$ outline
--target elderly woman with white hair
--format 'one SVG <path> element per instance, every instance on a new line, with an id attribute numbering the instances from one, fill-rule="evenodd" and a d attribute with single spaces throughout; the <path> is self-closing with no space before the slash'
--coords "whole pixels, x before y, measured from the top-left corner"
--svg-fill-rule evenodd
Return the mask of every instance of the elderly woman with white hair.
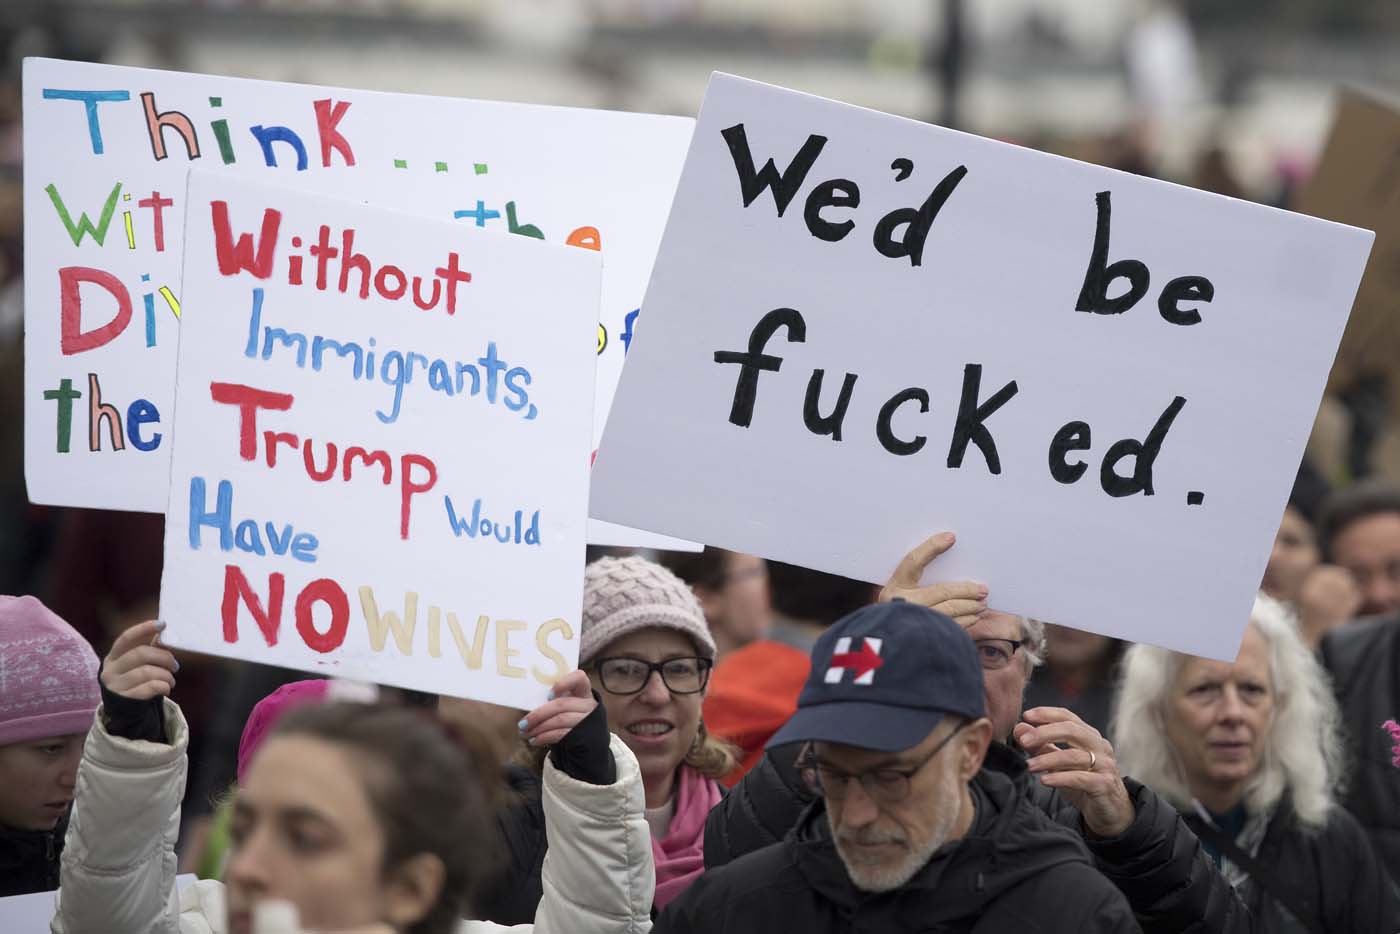
<path id="1" fill-rule="evenodd" d="M 1342 780 L 1338 711 L 1324 673 L 1303 642 L 1286 608 L 1262 594 L 1255 601 L 1237 659 L 1232 663 L 1192 657 L 1141 644 L 1129 649 L 1123 665 L 1111 738 L 1121 767 L 1179 808 L 1205 848 L 1254 914 L 1255 931 L 1307 934 L 1354 934 L 1400 931 L 1400 902 L 1358 823 L 1336 803 Z"/>

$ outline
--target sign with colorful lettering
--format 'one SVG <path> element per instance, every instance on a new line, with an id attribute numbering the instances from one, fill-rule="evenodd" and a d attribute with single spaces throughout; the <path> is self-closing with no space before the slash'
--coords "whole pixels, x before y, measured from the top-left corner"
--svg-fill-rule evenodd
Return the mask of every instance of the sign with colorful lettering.
<path id="1" fill-rule="evenodd" d="M 987 582 L 994 608 L 1197 654 L 1233 660 L 1373 236 L 1363 231 L 1084 164 L 726 75 L 712 78 L 645 300 L 648 317 L 622 378 L 595 467 L 592 510 L 599 517 L 870 581 L 884 581 L 907 550 L 937 530 L 957 531 L 959 544 L 933 567 L 928 577 Z"/>
<path id="2" fill-rule="evenodd" d="M 449 221 L 423 219 L 221 173 L 191 170 L 187 206 L 172 466 L 160 608 L 169 644 L 190 650 L 528 708 L 539 704 L 554 681 L 575 666 L 580 617 L 593 405 L 594 347 L 601 265 L 597 252 L 460 230 Z M 351 288 L 338 287 L 345 268 Z"/>
<path id="3" fill-rule="evenodd" d="M 35 503 L 159 512 L 167 502 L 175 351 L 183 299 L 179 277 L 186 206 L 181 200 L 191 166 L 220 170 L 453 222 L 466 229 L 508 232 L 603 253 L 605 261 L 600 319 L 590 342 L 597 352 L 595 448 L 636 323 L 643 293 L 694 123 L 688 118 L 380 93 L 30 58 L 24 65 L 26 402 L 26 474 L 29 496 Z M 343 292 L 360 286 L 360 258 L 348 242 L 316 243 L 306 262 Z M 600 544 L 676 547 L 669 539 L 596 523 L 590 538 Z"/>

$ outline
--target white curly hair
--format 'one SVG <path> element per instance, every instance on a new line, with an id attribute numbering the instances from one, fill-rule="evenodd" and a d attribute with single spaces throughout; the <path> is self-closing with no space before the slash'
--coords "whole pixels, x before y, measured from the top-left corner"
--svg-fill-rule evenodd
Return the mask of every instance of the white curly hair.
<path id="1" fill-rule="evenodd" d="M 1268 646 L 1274 709 L 1259 770 L 1246 787 L 1244 803 L 1251 813 L 1270 813 L 1286 796 L 1303 826 L 1321 828 L 1340 794 L 1343 777 L 1340 716 L 1327 675 L 1301 638 L 1291 612 L 1281 603 L 1260 593 L 1255 600 L 1249 621 Z M 1135 645 L 1126 652 L 1117 691 L 1110 733 L 1120 769 L 1158 792 L 1179 808 L 1189 808 L 1193 799 L 1179 758 L 1168 737 L 1165 717 L 1167 698 L 1180 671 L 1190 656 L 1147 645 Z"/>

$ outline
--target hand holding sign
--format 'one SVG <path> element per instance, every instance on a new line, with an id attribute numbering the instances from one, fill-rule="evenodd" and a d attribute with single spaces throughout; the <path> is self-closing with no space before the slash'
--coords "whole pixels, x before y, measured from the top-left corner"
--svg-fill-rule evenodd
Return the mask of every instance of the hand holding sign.
<path id="1" fill-rule="evenodd" d="M 118 636 L 102 664 L 101 679 L 103 686 L 110 692 L 129 699 L 143 701 L 159 696 L 169 696 L 175 685 L 175 674 L 180 664 L 168 649 L 152 643 L 165 628 L 165 622 L 150 620 L 129 628 Z"/>
<path id="2" fill-rule="evenodd" d="M 952 618 L 961 626 L 966 628 L 976 622 L 980 614 L 987 610 L 988 586 L 974 581 L 954 581 L 921 587 L 919 583 L 924 571 L 937 557 L 950 549 L 956 540 L 952 532 L 941 532 L 930 537 L 907 554 L 880 593 L 879 600 L 883 602 L 899 599 L 929 607 Z"/>
<path id="3" fill-rule="evenodd" d="M 555 683 L 550 695 L 552 699 L 534 709 L 521 720 L 521 734 L 531 746 L 550 746 L 559 742 L 599 704 L 593 696 L 588 676 L 579 669 L 566 675 Z"/>

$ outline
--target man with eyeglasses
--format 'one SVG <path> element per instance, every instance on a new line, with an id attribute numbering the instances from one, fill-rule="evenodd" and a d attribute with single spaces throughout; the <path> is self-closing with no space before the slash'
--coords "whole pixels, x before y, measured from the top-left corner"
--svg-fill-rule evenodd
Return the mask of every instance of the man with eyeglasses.
<path id="1" fill-rule="evenodd" d="M 845 617 L 819 638 L 795 716 L 770 740 L 770 748 L 803 744 L 800 767 L 818 797 L 785 840 L 704 875 L 659 917 L 654 930 L 663 934 L 764 931 L 922 931 L 952 929 L 979 934 L 1025 929 L 1054 934 L 1141 931 L 1121 893 L 1096 871 L 1077 836 L 1051 821 L 1025 799 L 1026 772 L 1011 774 L 982 768 L 993 737 L 983 686 L 982 650 L 948 616 L 899 600 L 867 607 Z"/>
<path id="2" fill-rule="evenodd" d="M 908 552 L 880 594 L 881 601 L 901 600 L 933 608 L 954 618 L 978 647 L 987 715 L 993 726 L 986 767 L 1011 773 L 1031 771 L 1031 780 L 1021 786 L 1032 806 L 1083 838 L 1098 870 L 1124 893 L 1145 931 L 1166 933 L 1205 931 L 1227 934 L 1249 934 L 1255 930 L 1249 911 L 1176 811 L 1153 791 L 1119 774 L 1112 744 L 1069 710 L 1058 708 L 1021 709 L 1025 687 L 1046 649 L 1043 623 L 994 610 L 952 594 L 957 584 L 919 584 L 926 567 L 955 544 L 952 533 L 938 533 Z M 711 812 L 706 824 L 705 865 L 713 870 L 785 838 L 813 798 L 790 748 L 772 749 Z"/>

